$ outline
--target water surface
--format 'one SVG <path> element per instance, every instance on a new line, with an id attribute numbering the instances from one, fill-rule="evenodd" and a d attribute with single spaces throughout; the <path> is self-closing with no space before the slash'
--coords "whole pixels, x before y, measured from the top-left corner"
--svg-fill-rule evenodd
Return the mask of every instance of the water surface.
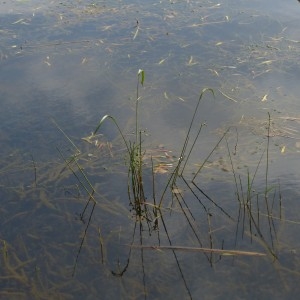
<path id="1" fill-rule="evenodd" d="M 8 299 L 99 299 L 132 299 L 238 299 L 270 299 L 295 298 L 299 291 L 298 193 L 299 163 L 299 87 L 297 79 L 299 74 L 299 3 L 295 1 L 151 1 L 146 4 L 139 1 L 8 1 L 0 4 L 1 112 L 1 229 L 1 297 Z M 91 145 L 82 139 L 94 130 L 102 116 L 109 114 L 115 118 L 129 140 L 134 141 L 137 76 L 139 68 L 145 71 L 145 83 L 139 86 L 139 123 L 142 134 L 144 157 L 144 186 L 151 220 L 136 218 L 136 211 L 130 206 L 127 191 L 126 149 L 113 123 L 105 123 Z M 154 199 L 159 200 L 178 160 L 202 88 L 211 88 L 215 93 L 204 93 L 189 140 L 189 148 L 201 124 L 205 124 L 189 158 L 182 178 L 178 179 L 176 189 L 166 189 L 158 224 L 153 213 Z M 94 187 L 97 204 L 92 212 L 91 201 L 84 212 L 91 188 L 90 183 Z M 67 167 L 68 158 L 77 153 L 78 165 L 72 164 L 72 170 Z M 175 250 L 160 249 L 152 246 L 166 246 L 189 247 Z M 191 180 L 205 160 L 204 166 L 191 184 Z M 241 251 L 233 256 L 223 250 Z M 215 149 L 227 128 L 229 132 Z M 155 172 L 153 185 L 151 155 Z M 219 251 L 203 252 L 203 247 Z M 242 251 L 251 252 L 248 257 Z"/>

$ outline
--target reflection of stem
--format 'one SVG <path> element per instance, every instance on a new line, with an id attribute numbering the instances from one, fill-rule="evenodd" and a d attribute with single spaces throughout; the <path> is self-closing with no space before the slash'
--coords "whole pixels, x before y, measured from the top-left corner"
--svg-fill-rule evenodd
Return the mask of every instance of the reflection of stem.
<path id="1" fill-rule="evenodd" d="M 280 212 L 279 215 L 281 221 L 282 218 L 282 198 L 280 186 L 280 182 L 278 183 L 279 189 L 279 204 Z"/>
<path id="2" fill-rule="evenodd" d="M 32 153 L 31 156 L 33 165 L 34 173 L 34 186 L 37 187 L 37 170 L 35 162 Z"/>
<path id="3" fill-rule="evenodd" d="M 247 209 L 251 220 L 258 234 L 261 239 L 261 240 L 264 245 L 268 250 L 272 256 L 276 259 L 277 259 L 277 257 L 273 250 L 273 238 L 271 233 L 271 240 L 272 248 L 270 247 L 266 241 L 260 229 L 254 219 L 253 215 L 251 211 L 251 209 L 247 203 L 246 205 Z M 270 217 L 268 213 L 268 220 L 270 223 Z"/>
<path id="4" fill-rule="evenodd" d="M 198 200 L 199 203 L 205 211 L 206 212 L 208 212 L 208 210 L 201 200 L 201 199 L 195 192 L 190 185 L 183 176 L 182 179 L 192 193 L 194 197 Z"/>
<path id="5" fill-rule="evenodd" d="M 233 218 L 220 206 L 207 194 L 196 184 L 195 185 L 194 180 L 192 183 L 200 193 L 204 196 L 210 201 L 218 208 L 228 217 L 233 220 Z"/>
<path id="6" fill-rule="evenodd" d="M 141 261 L 143 277 L 143 282 L 144 292 L 145 298 L 147 294 L 146 287 L 146 278 L 144 262 L 144 250 L 145 249 L 141 248 Z M 140 222 L 140 244 L 142 247 L 143 243 L 143 236 L 142 234 L 143 230 L 142 226 L 142 222 Z"/>
<path id="7" fill-rule="evenodd" d="M 82 238 L 80 246 L 76 257 L 74 266 L 72 276 L 76 275 L 75 274 L 75 273 L 79 258 L 79 256 L 81 252 L 83 244 L 84 243 L 88 228 L 89 228 L 91 220 L 96 204 L 94 201 L 92 209 L 90 213 L 88 221 L 85 229 L 84 234 Z"/>
<path id="8" fill-rule="evenodd" d="M 235 240 L 235 244 L 234 244 L 236 248 L 238 241 L 237 243 L 238 239 L 239 226 L 241 214 L 241 206 L 240 204 L 238 214 L 238 218 L 236 224 Z"/>
<path id="9" fill-rule="evenodd" d="M 174 195 L 177 200 L 178 203 L 181 209 L 181 210 L 185 217 L 190 227 L 200 246 L 202 246 L 201 240 L 200 239 L 192 223 L 193 221 L 194 223 L 195 219 L 190 210 L 188 206 L 184 200 L 184 199 L 180 193 L 175 193 Z M 186 210 L 183 206 L 182 202 L 183 202 L 186 208 Z M 187 212 L 188 212 L 190 216 L 189 218 Z M 179 198 L 180 196 L 180 200 Z"/>
<path id="10" fill-rule="evenodd" d="M 183 280 L 185 287 L 190 298 L 191 300 L 192 298 L 192 296 L 188 286 L 182 270 L 180 266 L 179 261 L 174 249 L 172 249 L 171 250 L 173 254 L 178 268 L 181 276 Z M 161 220 L 170 246 L 172 248 L 172 243 L 170 237 L 168 233 L 167 228 L 162 215 L 159 216 L 161 216 Z M 135 245 L 131 245 L 132 248 Z"/>
<path id="11" fill-rule="evenodd" d="M 104 250 L 103 243 L 104 245 L 103 241 L 103 238 L 101 232 L 100 227 L 98 227 L 99 240 L 100 244 L 101 257 L 101 261 L 103 265 L 104 263 Z"/>
<path id="12" fill-rule="evenodd" d="M 128 255 L 127 261 L 123 269 L 116 271 L 111 270 L 113 271 L 111 271 L 112 275 L 116 276 L 117 277 L 122 277 L 123 275 L 127 270 L 130 262 L 132 247 L 130 247 Z M 134 242 L 136 230 L 137 225 L 137 221 L 136 220 L 134 227 L 132 238 L 131 245 L 132 246 Z"/>
<path id="13" fill-rule="evenodd" d="M 208 228 L 209 232 L 208 230 L 209 238 L 210 248 L 213 249 L 213 240 L 212 235 L 211 220 L 211 215 L 212 217 L 211 213 L 208 212 L 207 215 Z M 211 251 L 209 260 L 212 267 L 213 259 L 212 261 L 213 257 L 213 253 Z"/>

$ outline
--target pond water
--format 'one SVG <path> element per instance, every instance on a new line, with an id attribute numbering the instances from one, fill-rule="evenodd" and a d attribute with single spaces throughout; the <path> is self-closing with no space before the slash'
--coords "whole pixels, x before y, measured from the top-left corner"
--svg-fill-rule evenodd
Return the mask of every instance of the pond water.
<path id="1" fill-rule="evenodd" d="M 298 101 L 300 65 L 299 19 L 300 5 L 296 0 L 250 1 L 239 0 L 209 1 L 88 1 L 16 1 L 12 0 L 0 3 L 1 158 L 0 199 L 1 224 L 0 247 L 1 252 L 0 299 L 287 299 L 295 299 L 300 291 L 299 198 L 300 105 Z M 107 118 L 93 137 L 92 133 L 104 115 L 113 116 L 124 135 L 125 143 L 112 119 Z M 130 166 L 126 144 L 131 149 L 139 144 L 139 131 L 142 139 L 140 151 L 133 150 L 135 164 Z M 141 164 L 143 179 L 139 181 L 141 173 L 128 173 Z"/>

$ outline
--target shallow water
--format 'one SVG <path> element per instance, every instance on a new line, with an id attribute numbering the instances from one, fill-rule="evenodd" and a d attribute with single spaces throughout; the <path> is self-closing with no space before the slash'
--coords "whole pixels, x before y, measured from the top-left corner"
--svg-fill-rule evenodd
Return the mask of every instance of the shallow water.
<path id="1" fill-rule="evenodd" d="M 1 110 L 1 179 L 1 250 L 0 295 L 6 299 L 100 299 L 161 299 L 244 299 L 295 298 L 299 293 L 298 190 L 299 166 L 299 107 L 298 98 L 299 52 L 298 29 L 300 4 L 296 1 L 175 1 L 151 1 L 146 4 L 139 1 L 9 1 L 0 4 Z M 97 144 L 89 144 L 81 139 L 92 132 L 105 114 L 114 116 L 128 139 L 134 139 L 137 74 L 139 69 L 145 70 L 145 83 L 139 86 L 139 116 L 145 163 L 144 185 L 151 221 L 137 220 L 128 198 L 126 154 L 125 147 L 112 123 L 104 123 Z M 213 88 L 215 97 L 209 92 L 204 94 L 189 140 L 189 148 L 201 124 L 205 124 L 189 158 L 183 174 L 188 184 L 180 177 L 172 191 L 167 190 L 162 202 L 161 216 L 154 230 L 153 199 L 159 201 L 171 172 L 178 160 L 201 90 L 206 87 Z M 91 202 L 84 212 L 91 188 L 90 183 L 94 187 L 97 204 L 93 212 Z M 72 171 L 65 164 L 76 151 L 79 165 L 72 164 Z M 174 250 L 140 246 L 171 246 L 190 247 Z M 212 151 L 228 127 L 230 131 L 217 147 Z M 191 179 L 205 160 L 204 165 L 192 184 Z M 153 187 L 151 155 L 156 173 Z M 241 251 L 234 256 L 221 250 Z M 222 251 L 215 253 L 198 248 L 207 248 Z M 80 248 L 87 224 L 89 224 L 84 242 Z M 252 252 L 246 257 L 242 251 Z"/>

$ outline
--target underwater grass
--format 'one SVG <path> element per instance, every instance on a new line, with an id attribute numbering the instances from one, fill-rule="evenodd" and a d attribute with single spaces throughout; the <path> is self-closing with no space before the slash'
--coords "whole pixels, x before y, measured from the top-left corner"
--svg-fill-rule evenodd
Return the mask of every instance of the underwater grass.
<path id="1" fill-rule="evenodd" d="M 121 197 L 131 202 L 129 211 L 127 204 L 111 201 L 108 209 L 104 207 L 111 200 L 109 195 L 105 203 L 102 193 L 107 193 L 107 187 L 97 184 L 96 172 L 100 174 L 104 159 L 94 161 L 98 168 L 89 168 L 91 162 L 84 159 L 88 157 L 70 138 L 66 138 L 74 154 L 70 155 L 69 147 L 67 154 L 58 148 L 64 166 L 59 165 L 50 171 L 56 175 L 48 175 L 47 184 L 53 186 L 53 181 L 59 188 L 67 182 L 62 180 L 70 176 L 76 179 L 79 198 L 70 195 L 69 202 L 74 197 L 82 211 L 78 218 L 84 227 L 78 243 L 73 243 L 74 257 L 76 268 L 72 271 L 76 276 L 81 262 L 87 263 L 90 252 L 82 251 L 88 243 L 94 242 L 99 251 L 99 263 L 115 277 L 132 276 L 132 266 L 138 260 L 142 275 L 140 278 L 146 294 L 151 285 L 149 276 L 154 276 L 149 269 L 149 264 L 154 265 L 159 261 L 158 254 L 161 250 L 174 261 L 173 276 L 180 274 L 183 287 L 188 291 L 191 287 L 182 253 L 195 252 L 212 266 L 221 258 L 244 257 L 237 237 L 236 245 L 223 243 L 222 239 L 216 233 L 218 229 L 213 218 L 223 218 L 226 227 L 233 223 L 237 224 L 236 235 L 252 241 L 256 246 L 243 247 L 244 251 L 253 254 L 254 259 L 265 259 L 255 253 L 270 254 L 268 247 L 275 253 L 278 225 L 281 220 L 280 213 L 277 217 L 279 191 L 277 185 L 272 184 L 269 175 L 271 168 L 264 172 L 264 188 L 255 194 L 251 192 L 260 178 L 258 170 L 265 168 L 266 150 L 262 154 L 253 171 L 248 170 L 244 177 L 235 164 L 238 140 L 236 128 L 232 127 L 223 131 L 204 157 L 204 163 L 194 164 L 193 157 L 201 147 L 201 134 L 207 125 L 198 121 L 196 113 L 193 125 L 184 138 L 178 152 L 178 160 L 174 159 L 171 171 L 159 175 L 155 173 L 155 152 L 148 152 L 144 145 L 145 135 L 138 122 L 133 125 L 137 133 L 128 135 L 123 131 L 114 117 L 107 115 L 101 118 L 92 135 L 85 139 L 88 142 L 93 140 L 101 131 L 103 124 L 107 122 L 118 128 L 118 142 L 123 140 L 124 147 L 117 147 L 122 149 L 122 161 L 128 173 L 128 196 L 125 189 Z M 205 184 L 202 177 L 215 154 L 225 150 L 229 163 L 231 159 L 231 172 L 226 173 L 227 178 L 231 177 L 236 187 L 236 197 L 231 200 L 242 212 L 237 220 L 233 211 L 228 209 L 222 198 L 215 198 Z M 115 257 L 108 253 L 107 245 L 109 220 L 103 218 L 104 214 L 111 216 L 112 223 L 118 209 L 134 227 L 124 228 L 126 235 L 131 234 L 131 240 L 121 239 L 118 246 L 126 253 L 116 257 L 113 267 L 110 263 Z M 41 169 L 41 164 L 30 159 L 26 170 L 31 174 L 31 182 L 34 187 L 35 170 L 37 177 L 37 189 L 45 178 Z M 173 225 L 179 233 L 189 231 L 183 240 L 178 240 L 173 230 Z M 206 89 L 197 101 L 203 101 L 206 96 L 212 97 L 213 93 Z M 140 94 L 138 99 L 138 119 L 143 109 Z M 163 190 L 157 178 L 167 180 Z M 265 194 L 269 205 L 269 212 L 264 208 Z M 64 211 L 72 211 L 73 207 L 65 206 Z M 99 222 L 97 229 L 93 228 L 93 222 Z M 146 251 L 147 247 L 155 249 L 153 253 Z M 51 258 L 51 267 L 55 262 L 55 258 Z M 118 172 L 118 168 L 114 168 L 112 172 Z M 99 216 L 97 209 L 103 211 Z M 114 157 L 107 163 L 113 163 Z M 26 197 L 32 197 L 27 191 Z M 70 220 L 75 217 L 70 213 Z M 63 130 L 58 129 L 67 137 Z M 142 80 L 138 77 L 139 85 Z M 128 249 L 127 244 L 133 246 Z M 198 170 L 197 176 L 192 180 Z M 265 147 L 270 147 L 271 142 Z M 50 200 L 50 205 L 55 206 Z M 93 147 L 94 143 L 88 146 Z"/>
<path id="2" fill-rule="evenodd" d="M 238 182 L 239 180 L 239 189 L 243 191 L 242 192 L 240 191 L 238 195 L 245 198 L 242 200 L 244 204 L 245 203 L 249 202 L 249 207 L 243 205 L 243 209 L 245 206 L 245 211 L 247 215 L 247 208 L 252 214 L 252 215 L 256 217 L 258 226 L 259 228 L 265 224 L 261 223 L 264 216 L 270 217 L 270 213 L 264 214 L 263 211 L 262 203 L 259 199 L 259 197 L 257 197 L 251 196 L 251 190 L 253 190 L 249 187 L 254 187 L 255 185 L 254 179 L 257 175 L 249 171 L 244 179 L 241 174 L 240 176 L 235 166 L 233 166 L 232 170 L 235 170 L 235 174 L 237 177 Z M 181 179 L 181 177 L 179 177 L 180 173 L 175 173 L 177 174 L 173 177 L 176 177 L 176 183 L 175 181 L 174 184 L 171 184 L 167 187 L 165 196 L 161 202 L 161 211 L 160 211 L 156 209 L 160 200 L 162 199 L 160 193 L 160 189 L 155 186 L 155 179 L 156 175 L 154 173 L 154 169 L 153 162 L 152 167 L 152 172 L 151 170 L 152 175 L 153 187 L 152 198 L 148 196 L 147 194 L 148 198 L 147 208 L 149 208 L 151 203 L 149 202 L 153 199 L 153 204 L 151 207 L 154 211 L 158 212 L 154 216 L 153 222 L 155 220 L 157 224 L 156 226 L 157 230 L 159 225 L 161 227 L 160 214 L 166 216 L 167 214 L 164 208 L 168 205 L 168 201 L 170 197 L 170 189 L 172 194 L 172 199 L 174 199 L 174 203 L 176 201 L 181 203 L 182 202 L 189 197 L 183 193 L 185 192 L 183 192 L 179 194 L 176 192 L 175 194 L 175 188 L 177 188 L 177 190 L 182 190 L 182 184 L 179 184 Z M 273 61 L 272 64 L 267 65 L 266 63 L 259 66 L 253 66 L 254 72 L 255 70 L 254 76 L 257 77 L 269 72 L 274 65 L 275 64 L 281 63 L 282 59 L 278 59 L 277 63 Z M 145 150 L 143 150 L 140 146 L 140 151 L 137 145 L 142 145 L 141 140 L 142 142 L 143 135 L 139 130 L 135 130 L 137 137 L 131 146 L 134 145 L 138 148 L 132 149 L 129 150 L 133 153 L 137 152 L 140 156 L 139 157 L 141 158 Z M 186 171 L 185 175 L 187 176 L 187 177 L 184 176 L 182 180 L 184 180 L 189 184 L 185 184 L 192 187 L 188 177 L 188 172 L 187 170 L 189 163 L 188 163 L 190 155 L 189 154 L 189 150 L 185 151 L 184 159 L 181 164 L 181 169 L 178 171 Z M 90 176 L 89 170 L 85 169 L 85 165 L 81 163 L 78 160 L 78 165 L 75 164 L 75 160 L 74 159 L 72 166 L 79 170 L 80 174 L 81 175 L 86 174 L 90 181 L 92 186 L 95 188 L 94 183 L 95 182 L 91 180 L 89 174 Z M 271 52 L 271 49 L 268 53 L 264 53 L 264 51 L 268 50 L 268 48 L 265 44 L 265 47 L 261 47 L 258 52 L 257 48 L 256 46 L 257 59 L 254 59 L 258 62 L 264 61 L 264 57 L 268 56 Z M 190 215 L 192 221 L 195 217 L 195 213 L 194 215 L 192 209 L 188 209 L 190 207 L 188 201 L 182 209 L 182 212 L 186 212 L 187 209 L 188 211 L 188 212 L 191 216 Z M 141 31 L 139 31 L 139 35 L 137 35 L 138 31 L 138 28 L 135 33 L 133 39 L 138 38 L 140 38 L 140 34 L 144 34 L 147 29 L 145 28 L 145 24 L 142 24 Z M 239 65 L 245 66 L 242 62 L 243 59 L 248 59 L 249 53 L 249 51 L 242 51 L 244 52 L 244 56 L 240 55 L 242 57 L 239 57 L 240 61 Z M 83 181 L 82 177 L 78 177 L 78 181 L 81 181 L 80 188 L 86 186 L 87 188 L 91 188 L 89 184 L 84 180 Z M 138 196 L 137 200 L 138 199 L 142 199 L 141 195 L 138 193 L 142 190 L 144 194 L 146 190 L 138 188 L 137 184 L 137 188 L 134 188 L 135 192 Z M 232 96 L 231 99 L 230 98 L 230 96 L 225 94 L 225 92 L 229 90 L 225 89 L 224 90 L 224 96 L 227 98 L 231 100 L 235 100 L 234 96 L 237 98 L 235 99 L 241 98 L 236 96 L 236 94 Z M 219 66 L 221 66 L 221 61 L 217 61 L 216 68 L 215 72 L 217 72 L 217 74 L 221 74 Z M 291 54 L 290 50 L 286 55 L 285 53 L 286 57 L 290 56 L 290 61 L 295 60 L 296 56 L 296 51 L 292 58 Z M 207 163 L 203 164 L 203 166 L 199 172 L 198 176 L 199 176 L 199 182 L 200 181 L 201 173 L 204 171 L 206 164 L 207 166 L 208 160 Z M 157 34 L 154 36 L 153 41 L 157 36 L 161 35 L 161 28 L 158 24 L 157 29 L 158 27 Z M 191 66 L 194 61 L 199 61 L 198 57 L 193 56 L 195 57 L 194 58 L 190 57 L 190 64 Z M 244 215 L 243 220 L 244 223 L 249 223 L 247 219 L 250 216 Z M 118 55 L 121 52 L 125 53 L 126 56 L 129 51 L 124 51 L 123 49 L 119 52 L 114 49 L 114 50 Z M 215 199 L 208 192 L 208 196 L 217 204 L 222 202 L 215 201 Z M 99 202 L 98 195 L 93 195 L 95 200 L 97 200 L 98 204 L 101 203 L 101 199 Z M 133 179 L 137 182 L 142 178 L 143 180 L 143 177 L 139 176 Z M 275 51 L 280 55 L 284 55 L 282 51 L 282 46 L 280 51 Z M 178 18 L 177 16 L 176 21 L 177 22 L 182 22 L 183 18 Z M 198 194 L 195 194 L 195 199 L 198 200 L 197 197 L 202 201 L 202 200 Z M 265 194 L 266 193 L 270 194 L 271 190 L 270 192 L 269 188 L 265 190 Z M 249 229 L 251 230 L 254 236 L 254 234 L 254 225 L 248 225 L 253 227 L 253 229 Z M 141 159 L 137 159 L 134 164 L 138 164 L 141 160 Z M 273 203 L 269 202 L 267 203 L 271 203 L 271 204 L 268 209 L 272 211 L 272 204 Z M 206 26 L 209 22 L 208 22 L 204 24 L 200 23 L 202 27 Z M 106 236 L 105 235 L 105 230 L 102 237 L 105 241 Z M 145 238 L 145 232 L 144 234 L 144 238 L 143 242 L 145 243 L 147 241 Z M 137 108 L 139 107 L 140 101 L 136 103 Z M 226 51 L 226 47 L 221 46 L 223 47 L 222 51 Z M 67 164 L 68 158 L 64 159 L 66 165 Z M 203 189 L 203 185 L 202 187 L 200 187 L 204 192 L 205 194 L 205 189 Z M 202 130 L 203 130 L 205 126 L 203 122 Z M 207 208 L 207 214 L 209 217 L 209 211 Z M 192 77 L 191 71 L 188 76 Z M 110 46 L 109 45 L 106 40 L 106 46 Z M 182 60 L 187 60 L 186 56 L 185 58 L 182 58 Z M 146 168 L 145 164 L 144 166 L 143 164 L 142 168 Z M 136 158 L 133 154 L 132 159 Z M 75 168 L 73 173 L 72 174 L 76 173 Z M 146 183 L 142 181 L 144 186 Z M 255 203 L 257 207 L 257 209 L 255 209 L 255 208 Z M 164 227 L 168 228 L 168 224 Z M 172 240 L 172 235 L 170 238 L 171 242 Z M 90 189 L 85 190 L 90 192 Z M 107 118 L 108 123 L 109 122 L 109 118 Z M 191 138 L 188 140 L 190 141 L 193 139 Z M 272 44 L 274 47 L 275 42 Z M 138 110 L 139 109 L 136 109 L 136 114 Z M 185 26 L 188 25 L 185 22 Z M 234 78 L 234 81 L 236 81 L 236 78 Z M 162 242 L 166 242 L 163 239 Z M 127 24 L 122 26 L 127 26 Z M 84 173 L 81 173 L 81 169 L 82 171 Z M 197 178 L 194 179 L 197 180 L 198 178 L 197 176 Z M 189 162 L 192 163 L 192 160 Z M 32 168 L 35 170 L 35 167 Z M 127 185 L 130 187 L 130 184 Z M 117 60 L 115 60 L 116 62 L 117 64 Z M 234 165 L 234 161 L 232 164 Z M 130 179 L 130 175 L 128 178 Z M 269 179 L 265 181 L 269 181 Z M 171 183 L 173 183 L 172 179 Z M 273 215 L 273 219 L 275 218 Z M 213 151 L 212 156 L 214 153 Z M 222 91 L 221 88 L 220 91 Z M 261 98 L 263 98 L 262 95 Z M 64 157 L 66 157 L 65 154 Z M 139 173 L 136 174 L 139 175 Z M 131 181 L 128 182 L 131 183 Z M 223 206 L 223 204 L 220 205 Z M 209 19 L 211 18 L 210 16 Z M 209 20 L 212 21 L 214 20 Z M 262 71 L 260 72 L 257 71 Z M 199 132 L 200 134 L 200 129 Z M 70 164 L 72 163 L 71 161 Z M 167 173 L 166 176 L 168 175 Z M 269 198 L 268 201 L 270 200 Z M 145 202 L 147 201 L 146 199 Z M 141 210 L 140 213 L 142 212 Z M 102 229 L 101 232 L 103 231 Z M 212 231 L 214 230 L 209 230 Z"/>

